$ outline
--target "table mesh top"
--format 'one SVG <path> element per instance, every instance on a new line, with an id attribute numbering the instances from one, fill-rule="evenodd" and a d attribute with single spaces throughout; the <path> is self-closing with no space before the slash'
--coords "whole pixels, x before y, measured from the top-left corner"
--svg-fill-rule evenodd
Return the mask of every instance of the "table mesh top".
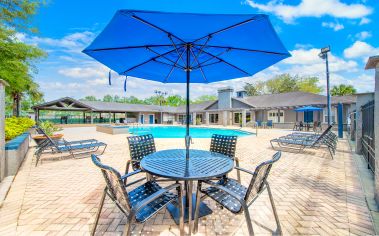
<path id="1" fill-rule="evenodd" d="M 171 150 L 166 150 L 153 153 L 148 155 L 141 160 L 141 168 L 147 172 L 154 175 L 180 180 L 190 180 L 207 179 L 219 176 L 222 176 L 229 172 L 233 169 L 234 163 L 231 158 L 221 154 L 203 150 L 196 150 L 192 149 L 189 151 L 190 155 L 189 160 L 186 160 L 186 149 L 175 149 Z"/>

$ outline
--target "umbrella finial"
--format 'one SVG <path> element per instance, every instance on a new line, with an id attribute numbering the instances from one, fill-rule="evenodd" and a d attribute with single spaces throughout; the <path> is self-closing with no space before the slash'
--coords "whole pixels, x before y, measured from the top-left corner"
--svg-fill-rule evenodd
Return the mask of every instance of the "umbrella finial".
<path id="1" fill-rule="evenodd" d="M 108 78 L 109 82 L 109 85 L 111 85 L 111 70 L 109 70 Z"/>
<path id="2" fill-rule="evenodd" d="M 126 93 L 126 88 L 127 78 L 129 77 L 125 76 L 124 86 L 124 90 Z"/>

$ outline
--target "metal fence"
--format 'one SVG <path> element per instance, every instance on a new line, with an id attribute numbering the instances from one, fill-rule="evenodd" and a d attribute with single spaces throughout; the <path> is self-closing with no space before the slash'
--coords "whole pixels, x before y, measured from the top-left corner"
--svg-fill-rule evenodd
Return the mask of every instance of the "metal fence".
<path id="1" fill-rule="evenodd" d="M 368 167 L 373 171 L 375 171 L 375 143 L 374 122 L 374 108 L 375 104 L 374 100 L 367 103 L 361 107 L 362 115 L 362 153 L 368 164 Z"/>

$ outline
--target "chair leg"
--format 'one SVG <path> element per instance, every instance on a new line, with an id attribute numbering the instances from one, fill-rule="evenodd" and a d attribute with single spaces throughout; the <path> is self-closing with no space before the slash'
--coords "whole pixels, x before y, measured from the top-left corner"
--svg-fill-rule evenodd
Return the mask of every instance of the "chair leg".
<path id="1" fill-rule="evenodd" d="M 124 229 L 123 236 L 130 236 L 131 234 L 131 229 L 133 218 L 135 216 L 129 215 L 127 219 L 127 222 Z"/>
<path id="2" fill-rule="evenodd" d="M 267 189 L 271 204 L 273 211 L 277 226 L 277 230 L 280 235 L 282 234 L 281 228 L 278 215 L 277 214 L 276 209 L 273 198 L 272 193 L 270 187 L 268 183 L 266 183 Z"/>
<path id="3" fill-rule="evenodd" d="M 249 212 L 249 210 L 246 204 L 243 204 L 243 208 L 245 210 L 243 210 L 244 212 L 247 225 L 249 234 L 250 236 L 254 235 L 254 233 L 252 224 Z"/>
<path id="4" fill-rule="evenodd" d="M 193 183 L 193 181 L 191 180 L 189 181 L 188 182 L 188 188 L 187 195 L 189 205 L 188 206 L 188 221 L 189 235 L 191 235 L 192 229 L 192 213 L 193 215 L 192 208 L 193 210 L 192 203 L 193 205 L 192 199 Z"/>
<path id="5" fill-rule="evenodd" d="M 91 231 L 91 236 L 95 235 L 96 229 L 98 222 L 102 209 L 105 199 L 106 195 L 106 192 L 107 188 L 105 188 L 103 192 L 99 206 L 98 212 L 97 212 L 95 220 L 93 227 Z"/>
<path id="6" fill-rule="evenodd" d="M 237 168 L 237 179 L 240 184 L 241 182 L 240 170 L 238 170 Z M 236 167 L 239 167 L 239 161 L 240 160 L 236 159 Z"/>
<path id="7" fill-rule="evenodd" d="M 178 193 L 178 197 L 179 211 L 179 218 L 180 216 L 179 222 L 180 236 L 183 236 L 184 234 L 184 211 L 183 196 L 183 192 L 181 187 L 178 187 L 177 189 Z"/>
<path id="8" fill-rule="evenodd" d="M 199 214 L 199 210 L 201 199 L 200 193 L 201 193 L 200 191 L 202 183 L 199 180 L 198 183 L 196 195 L 196 203 L 194 219 L 194 233 L 196 234 L 198 231 L 198 224 Z"/>

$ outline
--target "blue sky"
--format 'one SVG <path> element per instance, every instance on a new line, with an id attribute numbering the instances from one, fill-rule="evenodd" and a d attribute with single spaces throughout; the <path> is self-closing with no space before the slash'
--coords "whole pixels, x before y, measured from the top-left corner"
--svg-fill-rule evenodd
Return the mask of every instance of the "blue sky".
<path id="1" fill-rule="evenodd" d="M 249 78 L 236 79 L 232 81 L 192 86 L 191 96 L 195 97 L 205 94 L 215 94 L 218 87 L 231 86 L 239 90 L 245 83 L 269 79 L 278 74 L 285 73 L 297 74 L 301 76 L 319 76 L 321 85 L 325 85 L 325 63 L 317 56 L 320 48 L 331 44 L 332 52 L 330 59 L 331 77 L 331 84 L 352 84 L 361 92 L 374 91 L 374 71 L 365 71 L 364 66 L 369 56 L 379 55 L 379 28 L 376 24 L 379 20 L 379 3 L 375 0 L 294 0 L 290 1 L 216 0 L 127 0 L 85 0 L 81 1 L 73 0 L 50 0 L 48 4 L 41 9 L 34 20 L 34 25 L 38 27 L 40 32 L 36 35 L 19 34 L 20 40 L 40 46 L 48 52 L 48 57 L 37 64 L 39 72 L 35 77 L 45 95 L 45 101 L 65 96 L 81 98 L 90 94 L 101 98 L 106 94 L 125 96 L 133 95 L 142 98 L 153 95 L 155 89 L 166 91 L 170 94 L 185 94 L 185 84 L 162 84 L 145 80 L 133 79 L 128 80 L 127 93 L 123 91 L 123 79 L 118 79 L 116 75 L 112 86 L 107 85 L 108 69 L 85 55 L 81 52 L 107 24 L 118 9 L 135 9 L 186 12 L 229 13 L 263 13 L 268 14 L 280 38 L 293 56 Z"/>

